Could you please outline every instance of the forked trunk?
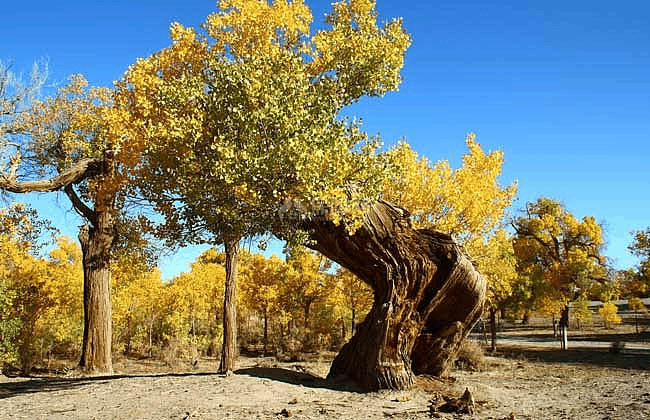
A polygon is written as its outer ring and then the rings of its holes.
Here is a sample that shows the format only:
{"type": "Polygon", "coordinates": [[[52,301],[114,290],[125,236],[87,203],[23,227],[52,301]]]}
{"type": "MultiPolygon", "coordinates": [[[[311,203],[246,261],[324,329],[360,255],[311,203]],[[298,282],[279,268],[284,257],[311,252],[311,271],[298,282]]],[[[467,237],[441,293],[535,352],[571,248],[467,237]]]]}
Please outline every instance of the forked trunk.
{"type": "Polygon", "coordinates": [[[352,237],[347,234],[345,228],[324,220],[313,220],[305,223],[312,233],[313,248],[350,270],[374,289],[374,303],[365,320],[357,326],[355,334],[336,357],[330,369],[329,378],[347,377],[365,389],[407,389],[414,384],[415,374],[426,373],[440,375],[445,373],[454,359],[461,342],[480,318],[485,297],[486,281],[476,270],[464,249],[453,241],[449,236],[426,229],[415,230],[411,227],[408,212],[385,202],[374,204],[364,217],[363,224],[352,237]]]}
{"type": "Polygon", "coordinates": [[[223,309],[224,313],[223,319],[224,335],[219,372],[225,372],[234,371],[237,352],[237,335],[236,302],[237,272],[237,268],[239,253],[239,239],[225,242],[225,251],[226,255],[225,264],[226,277],[223,309]]]}
{"type": "Polygon", "coordinates": [[[79,238],[82,249],[84,273],[84,334],[80,364],[80,368],[87,372],[112,373],[111,345],[112,341],[112,325],[110,295],[110,265],[112,245],[115,237],[113,220],[109,211],[97,212],[96,226],[83,226],[80,231],[79,238]]]}

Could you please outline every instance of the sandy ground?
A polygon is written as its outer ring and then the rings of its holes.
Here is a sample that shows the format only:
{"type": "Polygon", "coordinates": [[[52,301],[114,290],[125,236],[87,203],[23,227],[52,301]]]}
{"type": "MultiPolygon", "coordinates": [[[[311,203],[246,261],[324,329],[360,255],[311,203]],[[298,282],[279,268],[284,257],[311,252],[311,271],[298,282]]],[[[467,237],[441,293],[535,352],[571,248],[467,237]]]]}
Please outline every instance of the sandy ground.
{"type": "Polygon", "coordinates": [[[364,393],[343,385],[333,385],[324,381],[332,354],[301,362],[281,363],[271,358],[240,358],[237,372],[229,376],[216,374],[216,361],[204,359],[194,366],[177,367],[173,373],[159,361],[124,359],[115,362],[115,375],[83,378],[74,372],[25,378],[0,376],[0,419],[280,419],[288,417],[298,419],[456,419],[650,419],[650,349],[631,346],[617,355],[602,346],[569,349],[566,353],[558,351],[555,346],[523,346],[515,341],[506,341],[500,352],[485,359],[482,369],[478,371],[457,370],[446,380],[420,377],[416,388],[409,391],[364,393]],[[444,396],[459,397],[467,387],[475,399],[476,413],[466,415],[431,412],[431,406],[441,406],[444,396]]]}

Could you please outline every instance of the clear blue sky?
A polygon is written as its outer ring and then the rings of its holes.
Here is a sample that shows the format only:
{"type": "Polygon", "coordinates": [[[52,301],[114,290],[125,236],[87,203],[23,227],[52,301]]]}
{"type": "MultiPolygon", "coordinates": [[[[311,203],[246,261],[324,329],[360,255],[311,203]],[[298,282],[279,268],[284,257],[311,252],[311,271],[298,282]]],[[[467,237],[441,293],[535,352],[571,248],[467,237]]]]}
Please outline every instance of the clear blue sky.
{"type": "MultiPolygon", "coordinates": [[[[518,209],[541,195],[559,199],[577,216],[593,215],[607,227],[608,255],[618,260],[617,266],[623,268],[636,263],[625,249],[631,240],[629,230],[650,227],[650,19],[650,3],[643,1],[490,1],[452,1],[378,0],[378,10],[383,18],[401,16],[413,39],[403,73],[404,82],[400,90],[381,99],[364,100],[348,112],[364,119],[367,132],[380,133],[388,144],[404,136],[418,151],[433,160],[445,158],[457,165],[464,150],[464,134],[474,131],[485,149],[502,149],[505,153],[504,183],[519,181],[519,200],[513,208],[518,209]]],[[[50,81],[62,83],[70,73],[83,73],[92,84],[107,86],[122,75],[129,64],[169,44],[168,27],[174,21],[197,27],[215,7],[215,2],[206,0],[34,1],[7,1],[0,15],[0,61],[13,63],[13,69],[27,74],[34,60],[46,59],[50,66],[50,81]]],[[[49,196],[39,196],[39,208],[68,234],[74,236],[79,220],[70,211],[65,196],[52,206],[49,196]]],[[[197,254],[189,250],[162,262],[166,276],[183,269],[197,254]]],[[[329,8],[329,1],[308,1],[318,22],[329,8]]]]}

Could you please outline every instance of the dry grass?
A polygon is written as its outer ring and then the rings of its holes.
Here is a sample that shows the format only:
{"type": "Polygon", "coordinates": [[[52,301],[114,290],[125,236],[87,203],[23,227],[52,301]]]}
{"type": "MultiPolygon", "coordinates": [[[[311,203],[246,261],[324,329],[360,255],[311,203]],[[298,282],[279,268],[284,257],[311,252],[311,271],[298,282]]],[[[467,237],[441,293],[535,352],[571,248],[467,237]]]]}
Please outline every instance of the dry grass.
{"type": "Polygon", "coordinates": [[[478,342],[471,340],[465,340],[461,345],[455,364],[455,368],[470,371],[483,371],[487,366],[484,347],[478,342]]]}

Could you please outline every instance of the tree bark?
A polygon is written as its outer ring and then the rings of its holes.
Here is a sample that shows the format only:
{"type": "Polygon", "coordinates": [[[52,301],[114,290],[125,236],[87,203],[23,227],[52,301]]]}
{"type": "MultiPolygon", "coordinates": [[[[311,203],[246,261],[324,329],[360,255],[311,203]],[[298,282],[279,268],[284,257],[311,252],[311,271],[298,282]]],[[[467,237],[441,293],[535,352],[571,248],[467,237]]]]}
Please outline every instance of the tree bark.
{"type": "Polygon", "coordinates": [[[84,331],[81,358],[79,364],[80,368],[90,373],[97,372],[112,373],[111,347],[112,343],[112,319],[110,297],[110,265],[112,245],[115,237],[113,219],[109,211],[96,212],[96,226],[83,225],[80,231],[79,238],[82,248],[84,275],[84,331]]]}
{"type": "Polygon", "coordinates": [[[88,372],[112,373],[111,348],[112,333],[110,297],[110,264],[112,248],[115,237],[113,213],[114,209],[114,194],[106,194],[100,199],[96,198],[95,209],[87,207],[74,191],[73,185],[91,178],[114,173],[116,166],[115,162],[107,159],[92,158],[82,159],[52,178],[32,181],[18,181],[16,176],[21,160],[20,154],[11,158],[11,166],[8,172],[0,174],[0,189],[16,193],[39,192],[53,192],[63,189],[70,199],[74,208],[91,224],[81,228],[79,236],[82,249],[84,277],[84,332],[81,357],[79,367],[88,372]]]}
{"type": "Polygon", "coordinates": [[[15,156],[12,160],[12,166],[8,174],[0,174],[0,189],[15,193],[42,192],[52,192],[93,177],[105,173],[106,167],[106,161],[102,159],[89,158],[81,160],[71,167],[54,177],[48,179],[31,181],[17,181],[16,176],[16,171],[20,162],[20,156],[15,156]]]}
{"type": "Polygon", "coordinates": [[[223,309],[224,313],[223,319],[224,335],[219,372],[225,372],[234,371],[237,354],[237,334],[236,303],[237,269],[239,254],[239,239],[225,241],[225,251],[226,255],[225,264],[226,277],[223,309]]]}
{"type": "Polygon", "coordinates": [[[347,377],[365,389],[407,389],[413,385],[416,374],[424,373],[442,375],[446,373],[454,360],[462,341],[480,318],[485,298],[486,282],[473,265],[464,248],[456,244],[449,236],[426,229],[415,230],[411,226],[408,212],[385,202],[378,202],[372,206],[364,217],[362,226],[350,237],[344,228],[325,220],[310,220],[305,223],[314,242],[309,246],[349,269],[374,290],[374,303],[365,320],[357,326],[356,333],[342,349],[333,362],[328,378],[347,377]]]}

